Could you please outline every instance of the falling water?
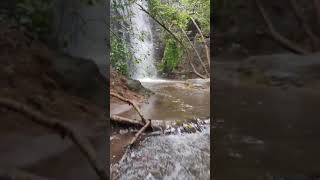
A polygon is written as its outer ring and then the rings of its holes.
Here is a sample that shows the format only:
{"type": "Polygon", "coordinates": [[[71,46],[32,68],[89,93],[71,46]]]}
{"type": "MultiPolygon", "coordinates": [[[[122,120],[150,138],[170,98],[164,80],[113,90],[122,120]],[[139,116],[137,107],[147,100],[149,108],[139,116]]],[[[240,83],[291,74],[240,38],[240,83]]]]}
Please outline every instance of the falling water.
{"type": "Polygon", "coordinates": [[[199,132],[191,134],[186,134],[162,136],[148,137],[140,143],[139,149],[134,149],[129,152],[127,158],[120,164],[120,168],[118,170],[118,176],[114,179],[123,180],[127,179],[138,180],[138,179],[151,180],[161,179],[168,180],[199,180],[197,179],[206,180],[210,179],[210,132],[209,127],[206,127],[203,132],[199,132]]]}
{"type": "MultiPolygon", "coordinates": [[[[132,78],[136,79],[151,78],[155,78],[157,70],[154,64],[154,54],[152,34],[152,29],[151,25],[150,20],[147,14],[143,11],[140,8],[137,4],[132,4],[131,10],[133,14],[131,18],[131,26],[132,34],[130,37],[130,41],[133,49],[134,55],[137,60],[133,65],[132,69],[130,73],[131,73],[132,78]]],[[[148,9],[148,3],[144,0],[138,0],[137,3],[141,5],[144,9],[148,9]]]]}

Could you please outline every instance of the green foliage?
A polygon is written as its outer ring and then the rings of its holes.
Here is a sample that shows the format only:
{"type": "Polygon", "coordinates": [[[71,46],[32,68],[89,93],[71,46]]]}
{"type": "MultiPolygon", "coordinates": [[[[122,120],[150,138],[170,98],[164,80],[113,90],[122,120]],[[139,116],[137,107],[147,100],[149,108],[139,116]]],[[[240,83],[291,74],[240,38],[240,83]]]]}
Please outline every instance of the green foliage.
{"type": "Polygon", "coordinates": [[[170,38],[169,37],[166,41],[165,49],[164,52],[164,56],[161,64],[160,65],[161,70],[164,72],[170,72],[174,70],[180,62],[181,60],[182,50],[178,45],[178,44],[174,39],[170,38]]]}
{"type": "Polygon", "coordinates": [[[163,21],[163,23],[167,22],[171,24],[169,25],[175,25],[179,27],[183,27],[184,28],[188,21],[189,15],[188,11],[187,11],[184,9],[179,8],[179,6],[175,6],[172,4],[165,4],[163,3],[159,0],[150,0],[149,3],[149,10],[153,16],[157,17],[158,19],[163,21]]]}
{"type": "Polygon", "coordinates": [[[203,33],[206,34],[210,33],[210,0],[181,0],[181,3],[184,8],[189,12],[189,15],[196,19],[200,22],[202,29],[203,33]]]}
{"type": "Polygon", "coordinates": [[[129,59],[132,59],[132,55],[125,41],[114,36],[112,36],[111,39],[111,52],[110,56],[111,60],[111,64],[116,70],[122,74],[127,76],[128,74],[128,63],[127,63],[129,59]]]}
{"type": "Polygon", "coordinates": [[[187,24],[191,17],[198,20],[202,26],[205,34],[210,32],[210,0],[181,0],[176,2],[168,3],[164,3],[160,1],[162,0],[150,0],[149,2],[150,6],[149,10],[152,14],[154,16],[166,23],[170,26],[173,25],[180,28],[185,28],[187,24]]]}
{"type": "MultiPolygon", "coordinates": [[[[149,10],[152,15],[173,32],[183,44],[188,45],[189,42],[182,30],[187,30],[188,23],[191,21],[191,17],[196,20],[201,24],[202,33],[206,35],[210,33],[210,0],[188,0],[172,1],[168,1],[165,3],[161,0],[149,0],[149,10]]],[[[165,48],[163,60],[162,64],[160,64],[160,70],[167,72],[174,70],[181,62],[182,56],[182,52],[181,48],[175,40],[170,38],[164,38],[170,36],[168,32],[162,29],[161,35],[164,39],[165,48]]]]}

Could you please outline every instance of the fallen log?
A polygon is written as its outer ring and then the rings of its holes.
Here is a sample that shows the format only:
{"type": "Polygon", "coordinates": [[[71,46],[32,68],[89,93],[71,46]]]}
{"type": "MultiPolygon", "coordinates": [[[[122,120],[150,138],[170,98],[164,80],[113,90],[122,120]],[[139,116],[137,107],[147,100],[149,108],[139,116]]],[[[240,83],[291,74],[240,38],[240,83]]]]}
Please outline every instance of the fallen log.
{"type": "Polygon", "coordinates": [[[127,118],[115,115],[113,115],[110,117],[111,121],[113,121],[120,124],[134,125],[135,126],[143,127],[145,125],[141,122],[137,121],[127,118]]]}
{"type": "Polygon", "coordinates": [[[88,139],[81,136],[79,132],[77,132],[75,128],[71,127],[70,125],[55,118],[45,116],[45,115],[40,112],[35,110],[27,105],[16,101],[11,99],[0,97],[0,106],[2,106],[21,113],[26,115],[30,117],[30,120],[40,125],[50,129],[58,133],[63,137],[67,136],[71,139],[74,144],[78,146],[78,147],[82,153],[87,159],[89,163],[95,171],[98,176],[99,176],[101,180],[105,180],[108,179],[108,175],[103,165],[99,163],[94,149],[88,139]]]}
{"type": "Polygon", "coordinates": [[[126,98],[125,98],[122,96],[113,92],[110,92],[110,95],[119,99],[122,101],[123,101],[129,104],[130,105],[132,105],[139,115],[143,123],[146,124],[146,120],[140,110],[138,106],[132,101],[126,98]]]}

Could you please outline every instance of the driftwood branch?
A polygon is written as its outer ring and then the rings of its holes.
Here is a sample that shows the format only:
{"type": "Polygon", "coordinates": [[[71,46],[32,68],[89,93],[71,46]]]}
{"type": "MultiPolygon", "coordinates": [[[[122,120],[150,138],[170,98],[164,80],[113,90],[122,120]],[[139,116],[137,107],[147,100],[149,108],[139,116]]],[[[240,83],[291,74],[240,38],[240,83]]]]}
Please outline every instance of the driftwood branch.
{"type": "Polygon", "coordinates": [[[82,153],[87,159],[101,180],[105,180],[108,179],[108,176],[104,166],[101,165],[98,160],[94,149],[89,141],[85,138],[78,132],[68,124],[65,123],[59,120],[54,118],[48,117],[37,111],[31,108],[27,105],[14,100],[1,97],[0,100],[0,106],[8,108],[26,115],[30,117],[32,121],[38,124],[57,132],[63,136],[68,136],[72,140],[74,144],[78,146],[78,147],[82,153]]]}
{"type": "Polygon", "coordinates": [[[143,123],[146,123],[146,120],[140,110],[138,106],[132,101],[126,98],[125,98],[122,96],[113,92],[110,92],[110,95],[119,99],[120,100],[125,102],[129,104],[130,105],[132,105],[135,110],[136,110],[140,117],[143,123]]]}
{"type": "Polygon", "coordinates": [[[130,142],[129,146],[131,146],[135,143],[138,138],[147,128],[151,126],[151,120],[147,120],[149,121],[136,133],[134,137],[130,142]]]}
{"type": "Polygon", "coordinates": [[[111,121],[113,121],[120,124],[125,124],[132,125],[142,127],[145,125],[141,122],[137,121],[127,118],[115,115],[114,115],[110,117],[111,121]]]}
{"type": "Polygon", "coordinates": [[[301,54],[306,55],[304,54],[309,54],[309,52],[300,47],[286,38],[276,31],[273,25],[264,8],[259,0],[255,0],[257,6],[259,11],[265,22],[268,27],[271,36],[274,40],[285,48],[295,53],[301,54]]]}
{"type": "Polygon", "coordinates": [[[127,147],[126,150],[121,159],[119,162],[121,164],[126,158],[129,151],[134,144],[137,140],[140,135],[150,126],[151,126],[151,120],[147,120],[149,121],[136,133],[134,137],[130,142],[127,147]]]}
{"type": "Polygon", "coordinates": [[[208,62],[209,68],[210,70],[210,51],[207,44],[202,32],[198,25],[192,17],[190,17],[193,23],[196,27],[199,33],[204,44],[205,49],[206,53],[207,60],[208,62]]]}
{"type": "Polygon", "coordinates": [[[313,33],[311,29],[307,23],[304,17],[303,18],[303,13],[302,13],[300,8],[299,8],[297,3],[296,0],[290,0],[290,3],[292,7],[294,13],[297,19],[302,26],[302,27],[307,35],[308,35],[312,42],[312,46],[314,50],[318,49],[319,39],[319,37],[313,33]]]}

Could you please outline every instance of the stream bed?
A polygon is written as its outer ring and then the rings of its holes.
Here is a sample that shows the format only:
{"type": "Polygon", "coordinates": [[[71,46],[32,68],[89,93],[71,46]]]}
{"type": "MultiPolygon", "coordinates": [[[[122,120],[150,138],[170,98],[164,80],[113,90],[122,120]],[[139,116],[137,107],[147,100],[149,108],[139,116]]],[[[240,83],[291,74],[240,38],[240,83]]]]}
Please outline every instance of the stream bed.
{"type": "MultiPolygon", "coordinates": [[[[189,133],[181,133],[178,131],[169,135],[165,135],[149,136],[146,134],[142,141],[130,151],[128,152],[127,157],[122,163],[118,164],[117,161],[123,153],[123,149],[120,142],[125,144],[135,133],[123,131],[119,134],[114,134],[111,138],[111,158],[113,170],[113,179],[146,179],[150,180],[157,179],[179,179],[183,180],[210,179],[210,123],[204,124],[200,131],[189,133]]],[[[155,92],[155,95],[149,98],[148,102],[142,104],[141,109],[146,118],[155,119],[167,125],[167,128],[172,128],[172,125],[182,124],[187,122],[196,118],[208,119],[210,112],[210,81],[197,80],[185,81],[168,81],[164,80],[152,81],[142,80],[142,85],[147,88],[155,92]]],[[[119,114],[122,116],[138,119],[133,109],[119,114]]]]}

